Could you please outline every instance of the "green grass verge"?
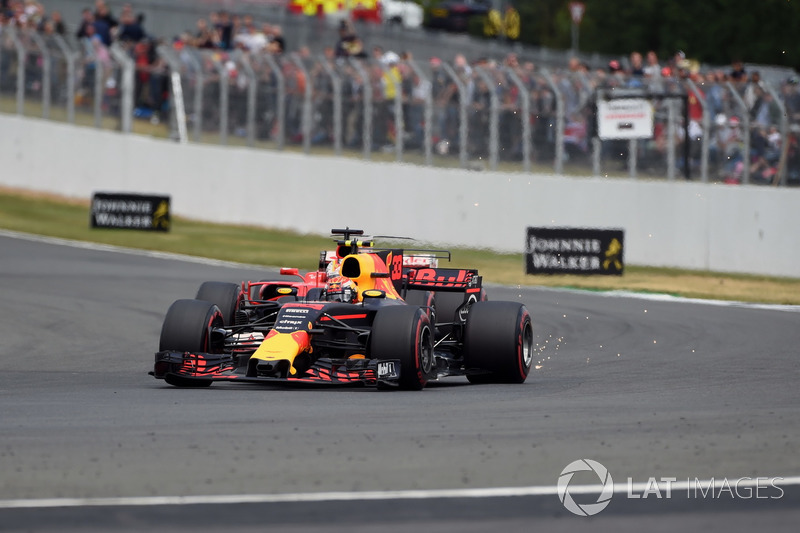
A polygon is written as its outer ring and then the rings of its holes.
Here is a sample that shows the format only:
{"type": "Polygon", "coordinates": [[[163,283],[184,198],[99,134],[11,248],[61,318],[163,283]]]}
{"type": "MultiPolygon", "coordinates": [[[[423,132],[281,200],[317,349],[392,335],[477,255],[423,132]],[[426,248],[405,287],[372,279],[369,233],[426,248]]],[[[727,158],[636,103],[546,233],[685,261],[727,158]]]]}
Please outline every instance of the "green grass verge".
{"type": "MultiPolygon", "coordinates": [[[[306,269],[316,269],[320,250],[333,248],[331,238],[255,227],[214,224],[174,217],[171,231],[167,233],[98,229],[90,229],[88,200],[78,201],[15,190],[0,189],[0,228],[56,237],[225,260],[265,266],[290,266],[306,269]]],[[[737,274],[725,274],[665,268],[626,266],[625,276],[525,275],[523,254],[500,254],[487,250],[452,248],[452,266],[478,268],[486,281],[511,285],[565,287],[589,290],[621,290],[669,294],[689,297],[800,305],[800,279],[737,274]]],[[[414,247],[427,245],[415,242],[414,247]]]]}

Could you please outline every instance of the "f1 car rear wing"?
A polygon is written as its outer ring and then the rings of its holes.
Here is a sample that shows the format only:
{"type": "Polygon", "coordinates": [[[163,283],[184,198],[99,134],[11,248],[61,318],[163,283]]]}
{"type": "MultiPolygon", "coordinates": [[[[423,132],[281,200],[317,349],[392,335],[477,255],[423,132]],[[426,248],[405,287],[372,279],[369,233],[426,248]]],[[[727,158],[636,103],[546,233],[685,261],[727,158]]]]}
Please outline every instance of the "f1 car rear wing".
{"type": "Polygon", "coordinates": [[[429,268],[421,268],[407,270],[408,289],[437,290],[459,292],[473,292],[473,290],[480,290],[482,283],[482,279],[477,270],[473,269],[429,268]]]}
{"type": "MultiPolygon", "coordinates": [[[[449,251],[442,250],[410,249],[397,250],[385,248],[370,248],[369,251],[375,253],[391,251],[395,253],[402,253],[403,260],[402,265],[405,268],[419,269],[422,268],[437,268],[439,264],[439,259],[445,259],[449,262],[451,258],[449,251]]],[[[324,267],[332,261],[339,259],[336,250],[327,250],[320,253],[320,270],[324,270],[324,267]]]]}
{"type": "Polygon", "coordinates": [[[336,259],[340,259],[347,255],[361,252],[374,253],[385,252],[381,255],[386,257],[386,251],[403,256],[403,267],[410,268],[436,268],[440,259],[451,260],[451,252],[447,250],[435,249],[389,248],[383,247],[375,248],[374,238],[383,238],[395,240],[414,240],[409,238],[383,235],[364,238],[364,230],[347,228],[343,229],[331,229],[332,236],[341,237],[333,240],[337,245],[337,250],[322,251],[320,255],[320,270],[324,269],[327,264],[336,259]],[[352,236],[358,236],[353,240],[352,236]]]}
{"type": "MultiPolygon", "coordinates": [[[[482,279],[476,269],[438,268],[439,259],[452,260],[450,251],[441,249],[375,248],[373,240],[360,240],[350,238],[354,236],[363,236],[364,231],[348,228],[331,230],[332,235],[340,235],[344,238],[335,240],[338,246],[336,251],[323,251],[320,255],[320,270],[324,270],[329,263],[348,254],[369,253],[377,255],[385,263],[388,273],[375,273],[373,277],[386,276],[390,278],[397,291],[404,295],[408,289],[462,292],[475,292],[481,289],[482,279]]],[[[383,236],[386,238],[399,239],[399,237],[383,236]]]]}

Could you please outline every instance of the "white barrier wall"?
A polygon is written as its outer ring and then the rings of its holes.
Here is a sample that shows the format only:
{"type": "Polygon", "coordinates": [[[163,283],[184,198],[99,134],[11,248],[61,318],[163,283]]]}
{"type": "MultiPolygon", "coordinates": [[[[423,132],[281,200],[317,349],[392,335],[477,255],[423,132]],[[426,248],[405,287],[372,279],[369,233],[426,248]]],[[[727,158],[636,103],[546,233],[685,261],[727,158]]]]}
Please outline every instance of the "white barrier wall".
{"type": "Polygon", "coordinates": [[[479,247],[523,253],[526,226],[621,228],[625,229],[625,260],[632,264],[800,277],[800,190],[757,186],[704,185],[697,183],[583,178],[438,169],[392,163],[372,163],[359,160],[204,145],[181,145],[171,142],[0,114],[0,184],[88,199],[95,191],[169,194],[172,198],[173,214],[215,222],[244,223],[324,235],[333,227],[360,227],[371,233],[408,236],[439,245],[479,247]]]}

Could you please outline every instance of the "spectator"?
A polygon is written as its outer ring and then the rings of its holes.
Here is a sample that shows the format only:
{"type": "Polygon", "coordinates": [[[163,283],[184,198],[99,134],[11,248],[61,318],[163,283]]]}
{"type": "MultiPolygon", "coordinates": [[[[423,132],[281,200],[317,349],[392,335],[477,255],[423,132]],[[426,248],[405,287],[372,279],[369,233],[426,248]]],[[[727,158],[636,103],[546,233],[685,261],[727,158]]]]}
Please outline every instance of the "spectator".
{"type": "Polygon", "coordinates": [[[42,4],[39,3],[35,0],[25,0],[24,7],[24,13],[26,17],[26,26],[33,28],[38,28],[44,23],[45,15],[45,10],[42,4]]]}
{"type": "Polygon", "coordinates": [[[581,68],[581,63],[579,59],[579,58],[572,56],[568,61],[568,70],[571,72],[578,72],[581,68]]]}
{"type": "Polygon", "coordinates": [[[336,47],[336,57],[350,57],[367,58],[363,43],[357,35],[348,21],[343,20],[340,25],[339,30],[340,37],[336,47]]]}
{"type": "MultiPolygon", "coordinates": [[[[109,8],[104,0],[96,0],[94,16],[96,22],[99,21],[103,23],[107,26],[109,34],[116,31],[118,24],[118,22],[111,13],[109,8]]],[[[104,42],[106,45],[110,44],[110,37],[108,43],[104,42]]],[[[98,35],[102,32],[98,31],[98,35]]]]}
{"type": "Polygon", "coordinates": [[[781,87],[781,98],[785,105],[787,114],[790,120],[796,123],[800,122],[800,77],[796,76],[792,76],[785,81],[781,87]]]}
{"type": "Polygon", "coordinates": [[[223,10],[218,13],[216,20],[215,27],[219,35],[218,47],[224,50],[229,50],[233,47],[234,25],[230,13],[227,11],[223,10]]]}
{"type": "Polygon", "coordinates": [[[66,28],[60,11],[53,11],[50,15],[46,22],[49,22],[53,33],[64,36],[66,33],[66,28]]]}
{"type": "Polygon", "coordinates": [[[759,96],[759,91],[761,88],[760,72],[754,70],[745,82],[744,90],[742,94],[746,106],[752,117],[752,115],[754,106],[759,96]]]}
{"type": "Polygon", "coordinates": [[[644,76],[650,78],[655,78],[660,77],[661,73],[661,67],[659,63],[658,56],[654,50],[647,51],[646,60],[646,65],[642,69],[644,76]]]}
{"type": "Polygon", "coordinates": [[[743,173],[743,166],[745,158],[743,151],[743,135],[740,128],[740,121],[738,117],[734,116],[727,121],[727,128],[722,128],[718,130],[718,144],[722,158],[722,171],[724,180],[728,183],[740,183],[743,173]]]}
{"type": "Polygon", "coordinates": [[[94,28],[94,34],[98,36],[104,46],[110,46],[112,39],[112,27],[111,22],[113,22],[116,27],[116,20],[111,17],[108,9],[102,1],[98,0],[98,9],[93,15],[93,20],[92,24],[94,28]]]}
{"type": "Polygon", "coordinates": [[[196,26],[197,29],[192,42],[195,47],[203,49],[211,49],[219,47],[220,43],[219,33],[216,28],[209,26],[208,22],[204,19],[198,19],[196,26]]]}
{"type": "Polygon", "coordinates": [[[432,84],[414,72],[411,76],[412,87],[410,93],[410,101],[407,115],[406,128],[410,133],[409,146],[422,148],[424,137],[424,110],[427,99],[431,94],[432,84]]]}
{"type": "Polygon", "coordinates": [[[732,62],[731,66],[731,70],[729,76],[730,81],[735,82],[743,82],[747,80],[747,74],[742,61],[737,59],[732,62]]]}
{"type": "Polygon", "coordinates": [[[755,101],[750,116],[754,123],[763,128],[767,128],[772,124],[779,122],[781,118],[781,111],[779,107],[775,102],[772,93],[760,86],[756,89],[755,101]]]}
{"type": "Polygon", "coordinates": [[[770,184],[777,171],[778,154],[771,152],[766,130],[763,126],[757,125],[751,131],[750,173],[751,180],[755,183],[762,184],[770,184]]]}
{"type": "MultiPolygon", "coordinates": [[[[346,74],[343,85],[343,114],[345,125],[345,144],[350,147],[354,147],[363,141],[361,134],[361,125],[363,106],[363,97],[365,80],[361,76],[360,72],[350,65],[345,65],[344,70],[346,74]]],[[[335,58],[335,49],[332,54],[335,58]]]]}
{"type": "Polygon", "coordinates": [[[716,74],[713,72],[708,72],[705,77],[705,80],[702,84],[706,100],[706,107],[711,117],[715,117],[724,111],[724,103],[727,96],[723,84],[716,81],[716,74]]]}
{"type": "Polygon", "coordinates": [[[250,15],[245,15],[242,20],[242,25],[238,30],[234,38],[234,47],[253,52],[259,52],[266,48],[268,43],[266,33],[258,29],[250,15]]]}
{"type": "Polygon", "coordinates": [[[374,87],[379,90],[373,92],[375,103],[375,118],[374,122],[375,128],[374,139],[376,148],[385,147],[387,151],[392,148],[388,145],[390,125],[390,117],[394,119],[394,123],[397,124],[397,118],[395,114],[395,97],[401,89],[402,77],[398,66],[399,56],[395,52],[389,51],[384,54],[380,61],[372,66],[374,87]]]}
{"type": "Polygon", "coordinates": [[[788,137],[786,141],[787,146],[784,148],[786,152],[786,169],[787,183],[791,185],[800,185],[800,125],[796,124],[791,124],[788,137]]]}
{"type": "Polygon", "coordinates": [[[629,74],[637,78],[644,77],[645,74],[642,55],[639,51],[635,51],[630,54],[630,70],[629,74]]]}
{"type": "Polygon", "coordinates": [[[277,55],[284,53],[286,49],[286,45],[281,26],[277,25],[271,25],[267,34],[268,41],[267,50],[271,53],[277,55]]]}
{"type": "Polygon", "coordinates": [[[94,15],[89,7],[82,10],[81,18],[76,35],[79,40],[88,37],[90,32],[89,29],[90,25],[92,27],[91,34],[94,35],[94,24],[95,20],[94,15]]]}
{"type": "Polygon", "coordinates": [[[143,40],[146,36],[145,32],[142,25],[143,15],[136,16],[130,11],[125,11],[120,15],[120,20],[118,36],[118,40],[123,43],[137,43],[143,40]]]}

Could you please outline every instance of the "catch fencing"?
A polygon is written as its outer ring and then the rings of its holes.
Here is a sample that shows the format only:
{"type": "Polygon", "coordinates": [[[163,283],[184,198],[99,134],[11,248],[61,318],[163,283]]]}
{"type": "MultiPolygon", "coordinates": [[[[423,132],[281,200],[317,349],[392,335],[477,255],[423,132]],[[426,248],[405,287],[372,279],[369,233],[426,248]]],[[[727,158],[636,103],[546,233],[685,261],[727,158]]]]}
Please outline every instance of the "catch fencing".
{"type": "Polygon", "coordinates": [[[139,61],[143,50],[117,43],[105,48],[98,40],[77,41],[55,34],[49,35],[8,26],[0,34],[0,111],[129,133],[138,132],[184,142],[242,146],[459,168],[599,176],[785,185],[800,185],[800,85],[787,81],[775,86],[770,83],[736,83],[712,77],[634,77],[602,70],[577,71],[514,60],[476,62],[409,59],[389,62],[380,58],[338,58],[309,51],[277,54],[159,45],[145,62],[139,61]],[[608,95],[648,98],[654,109],[654,136],[648,139],[602,140],[597,137],[597,101],[608,95]]]}

